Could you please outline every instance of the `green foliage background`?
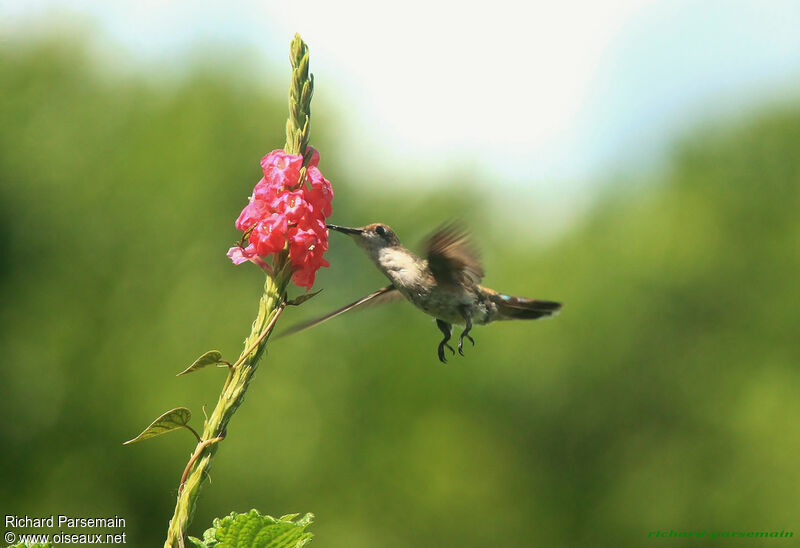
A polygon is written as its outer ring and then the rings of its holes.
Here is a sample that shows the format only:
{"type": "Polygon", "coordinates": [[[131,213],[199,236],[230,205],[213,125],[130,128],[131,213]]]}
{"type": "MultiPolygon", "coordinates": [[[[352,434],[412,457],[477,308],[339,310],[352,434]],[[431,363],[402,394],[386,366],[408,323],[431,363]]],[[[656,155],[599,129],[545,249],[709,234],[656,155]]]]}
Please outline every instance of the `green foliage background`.
{"type": "MultiPolygon", "coordinates": [[[[567,307],[555,321],[495,325],[475,331],[477,347],[444,367],[434,357],[439,335],[432,322],[403,303],[365,312],[274,343],[220,449],[190,532],[198,537],[215,516],[256,508],[273,515],[313,511],[316,547],[642,546],[651,530],[794,530],[797,536],[800,360],[798,281],[800,277],[800,109],[792,105],[762,110],[739,122],[704,128],[682,139],[657,179],[611,186],[576,228],[546,247],[516,226],[510,239],[503,219],[490,216],[475,185],[432,180],[428,195],[399,185],[387,192],[376,189],[336,141],[336,121],[323,109],[315,108],[312,143],[322,151],[324,171],[335,184],[334,222],[351,225],[383,220],[412,243],[446,217],[469,217],[486,230],[477,235],[489,269],[486,284],[513,293],[563,300],[567,307]]],[[[103,73],[82,49],[57,40],[0,49],[0,345],[4,358],[0,373],[0,498],[3,514],[124,516],[129,545],[154,546],[162,543],[181,473],[195,442],[184,431],[133,446],[121,446],[167,408],[187,405],[200,425],[202,404],[213,406],[225,373],[211,368],[180,379],[174,376],[208,348],[236,357],[252,320],[262,283],[258,268],[232,267],[224,253],[237,236],[232,224],[258,176],[260,155],[283,144],[288,65],[253,78],[209,64],[170,84],[103,73]]],[[[329,268],[317,278],[324,294],[282,317],[283,326],[346,302],[386,283],[350,242],[333,234],[329,268]]]]}

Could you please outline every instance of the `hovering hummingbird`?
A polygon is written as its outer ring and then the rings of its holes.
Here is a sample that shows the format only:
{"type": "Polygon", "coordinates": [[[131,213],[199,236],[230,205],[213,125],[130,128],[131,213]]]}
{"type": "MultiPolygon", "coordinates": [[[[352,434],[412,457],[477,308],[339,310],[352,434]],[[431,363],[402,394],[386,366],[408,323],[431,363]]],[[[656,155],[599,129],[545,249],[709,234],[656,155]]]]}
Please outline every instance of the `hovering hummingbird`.
{"type": "Polygon", "coordinates": [[[349,311],[368,304],[406,299],[423,311],[436,319],[436,323],[443,336],[437,350],[438,359],[446,364],[445,347],[455,355],[455,351],[449,343],[453,324],[463,325],[464,329],[459,336],[458,351],[463,357],[463,342],[465,338],[475,345],[470,333],[473,325],[484,325],[498,320],[533,319],[551,316],[559,311],[562,303],[506,295],[480,285],[484,272],[476,251],[467,233],[456,224],[444,225],[427,238],[424,257],[420,257],[404,247],[392,229],[385,224],[375,223],[357,229],[328,224],[327,228],[351,236],[357,245],[364,250],[380,271],[390,280],[390,284],[323,316],[293,327],[281,335],[286,335],[312,327],[349,311]]]}

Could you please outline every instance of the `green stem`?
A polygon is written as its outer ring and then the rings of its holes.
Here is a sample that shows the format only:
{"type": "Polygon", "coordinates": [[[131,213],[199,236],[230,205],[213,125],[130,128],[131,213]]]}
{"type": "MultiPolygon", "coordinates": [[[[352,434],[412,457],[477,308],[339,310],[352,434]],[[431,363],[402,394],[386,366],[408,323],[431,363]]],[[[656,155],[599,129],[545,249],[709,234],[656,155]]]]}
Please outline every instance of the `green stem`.
{"type": "Polygon", "coordinates": [[[212,461],[220,440],[224,437],[228,423],[243,401],[247,388],[255,373],[259,360],[265,352],[267,341],[278,317],[286,305],[284,297],[291,269],[287,266],[279,271],[275,277],[267,276],[263,295],[260,300],[258,314],[253,324],[250,334],[245,341],[245,348],[235,367],[231,368],[230,380],[226,385],[213,412],[207,420],[202,437],[185,471],[177,499],[175,510],[169,525],[165,548],[174,548],[182,546],[186,528],[191,520],[200,490],[210,471],[212,461]]]}
{"type": "MultiPolygon", "coordinates": [[[[225,438],[227,425],[243,401],[248,386],[256,370],[259,359],[264,354],[269,336],[278,318],[286,305],[286,288],[293,272],[287,252],[283,251],[273,259],[273,273],[267,274],[264,291],[259,303],[258,313],[239,359],[231,366],[216,407],[206,422],[202,437],[185,468],[180,484],[175,510],[169,524],[165,548],[183,547],[185,533],[193,514],[200,489],[209,474],[212,461],[220,442],[225,438]]],[[[290,58],[292,66],[292,80],[289,97],[289,116],[286,129],[287,138],[284,152],[291,154],[303,154],[307,163],[309,157],[307,148],[310,132],[310,105],[313,92],[313,76],[309,72],[309,61],[308,48],[299,35],[295,35],[290,48],[290,58]]],[[[304,167],[299,181],[304,181],[304,167]]]]}

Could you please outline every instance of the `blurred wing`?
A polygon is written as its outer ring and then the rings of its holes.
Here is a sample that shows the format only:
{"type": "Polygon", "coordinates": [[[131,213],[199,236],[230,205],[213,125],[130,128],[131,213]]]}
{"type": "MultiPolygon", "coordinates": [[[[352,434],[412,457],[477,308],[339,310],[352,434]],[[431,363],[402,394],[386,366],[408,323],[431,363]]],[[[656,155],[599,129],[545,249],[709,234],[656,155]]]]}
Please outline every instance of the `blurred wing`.
{"type": "Polygon", "coordinates": [[[449,285],[460,283],[466,283],[472,285],[478,284],[485,274],[476,249],[466,230],[454,222],[441,227],[429,237],[426,243],[426,252],[429,266],[438,283],[449,285]]]}
{"type": "Polygon", "coordinates": [[[315,319],[292,326],[278,334],[276,338],[282,337],[302,331],[318,325],[324,322],[354,309],[368,305],[379,304],[403,299],[402,295],[392,284],[373,292],[353,302],[323,316],[315,319]]]}

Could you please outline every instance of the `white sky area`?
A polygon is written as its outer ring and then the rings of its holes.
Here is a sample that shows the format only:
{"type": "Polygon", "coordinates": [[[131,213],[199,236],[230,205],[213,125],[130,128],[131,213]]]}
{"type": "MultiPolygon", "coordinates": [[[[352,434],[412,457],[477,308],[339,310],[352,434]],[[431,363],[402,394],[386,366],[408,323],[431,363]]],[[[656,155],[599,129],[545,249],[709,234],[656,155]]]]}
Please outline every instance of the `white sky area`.
{"type": "Polygon", "coordinates": [[[218,3],[191,1],[26,0],[0,3],[0,19],[5,30],[19,35],[31,21],[88,20],[100,28],[100,39],[121,48],[132,61],[181,64],[197,46],[254,49],[265,56],[273,68],[285,66],[288,82],[288,41],[299,31],[311,48],[311,61],[316,80],[315,103],[335,110],[343,131],[342,139],[368,172],[390,174],[391,183],[422,181],[424,174],[474,174],[485,185],[525,191],[524,196],[558,212],[559,203],[584,201],[591,184],[622,170],[651,163],[679,133],[716,116],[728,117],[773,99],[800,91],[800,0],[741,1],[685,0],[634,0],[519,2],[449,2],[407,0],[403,2],[319,1],[249,1],[218,3]]]}

